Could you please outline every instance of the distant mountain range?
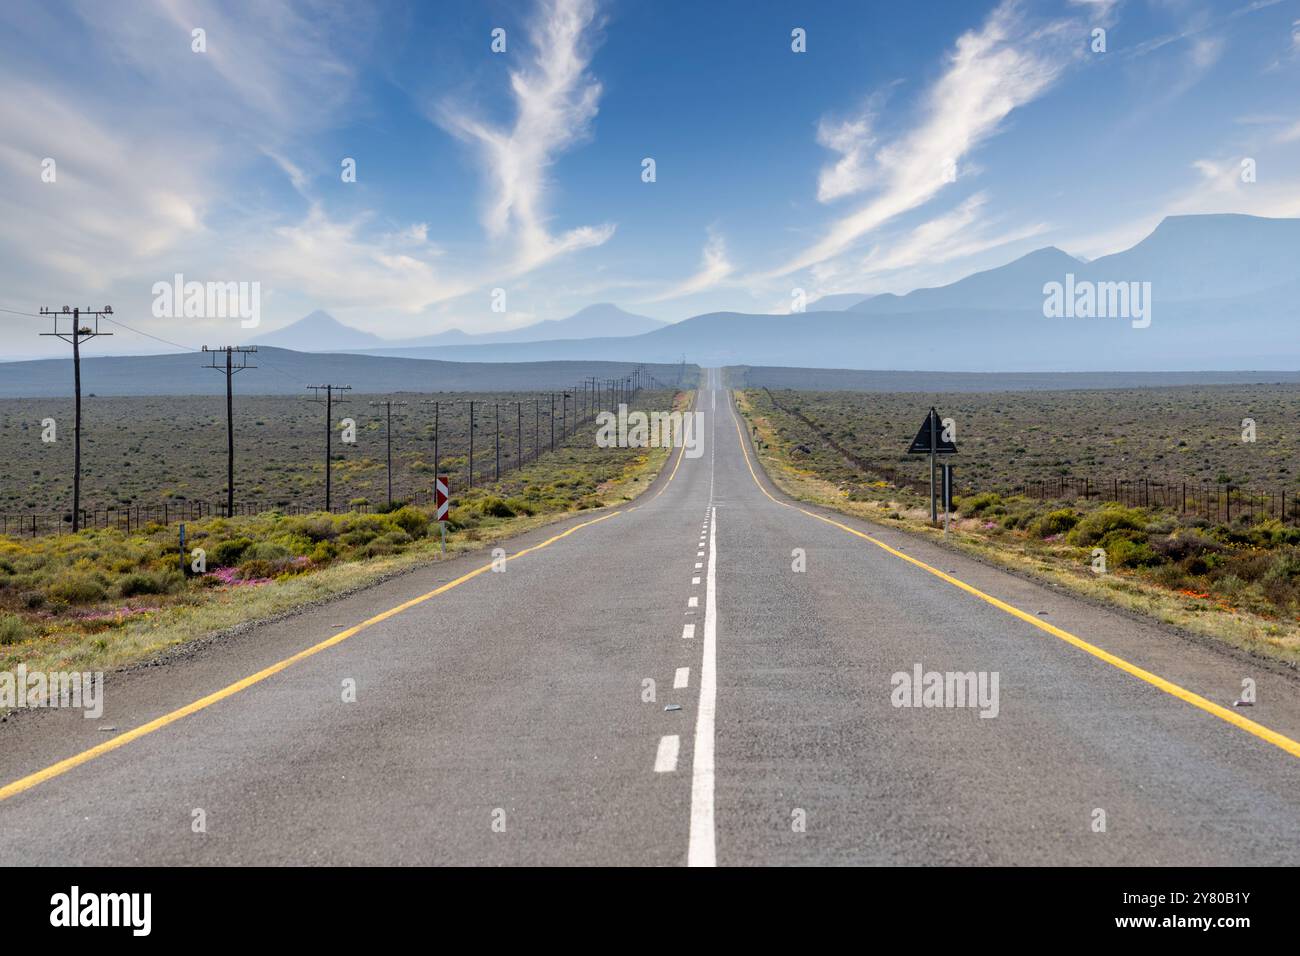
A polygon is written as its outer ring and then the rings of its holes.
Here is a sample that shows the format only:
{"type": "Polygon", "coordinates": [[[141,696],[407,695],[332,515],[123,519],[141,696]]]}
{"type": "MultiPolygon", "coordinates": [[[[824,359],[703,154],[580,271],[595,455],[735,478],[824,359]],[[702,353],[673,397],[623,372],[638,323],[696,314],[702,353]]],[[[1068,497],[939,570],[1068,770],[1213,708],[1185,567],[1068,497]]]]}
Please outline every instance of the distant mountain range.
{"type": "Polygon", "coordinates": [[[386,339],[343,324],[327,312],[318,310],[283,328],[254,338],[249,344],[314,352],[395,349],[516,342],[577,339],[601,336],[611,337],[634,336],[660,328],[667,324],[659,320],[627,312],[613,304],[602,303],[589,306],[564,319],[540,321],[511,330],[474,334],[455,329],[416,338],[386,339]]]}
{"type": "Polygon", "coordinates": [[[1128,250],[1085,263],[1054,247],[1039,249],[998,268],[982,271],[945,286],[863,298],[842,311],[818,311],[816,302],[805,312],[783,316],[724,312],[701,315],[637,336],[444,347],[382,352],[464,361],[532,361],[563,358],[616,359],[670,362],[681,357],[703,365],[757,365],[873,369],[941,369],[973,372],[1300,369],[1300,219],[1275,219],[1229,214],[1168,217],[1147,237],[1128,250]],[[1074,289],[1105,282],[1135,284],[1134,293],[1150,292],[1150,327],[1134,328],[1132,318],[1048,318],[1044,313],[1045,289],[1052,282],[1074,289]]]}
{"type": "MultiPolygon", "coordinates": [[[[804,313],[782,315],[717,312],[668,325],[606,304],[591,306],[564,320],[540,322],[511,331],[472,335],[457,331],[395,342],[353,329],[320,312],[257,339],[265,365],[288,374],[256,373],[256,381],[241,378],[239,388],[263,393],[294,390],[311,380],[339,380],[372,391],[565,386],[588,375],[618,374],[591,363],[655,363],[680,370],[682,360],[698,365],[902,371],[930,369],[937,373],[1026,373],[1019,387],[1041,387],[1044,372],[1248,372],[1251,381],[1291,381],[1272,372],[1300,369],[1300,219],[1275,219],[1236,215],[1197,215],[1170,217],[1132,248],[1085,263],[1052,246],[949,284],[898,295],[835,294],[812,302],[804,313]],[[1138,329],[1131,318],[1048,317],[1043,310],[1049,283],[1075,289],[1103,283],[1150,284],[1150,325],[1138,329]]],[[[221,383],[194,375],[195,355],[88,358],[82,362],[86,390],[111,394],[208,393],[221,383]]],[[[71,375],[67,359],[4,363],[0,396],[66,395],[71,375]]],[[[1232,376],[1217,375],[1188,381],[1238,381],[1232,376]]],[[[1078,377],[1062,377],[1060,387],[1080,387],[1078,377]]]]}

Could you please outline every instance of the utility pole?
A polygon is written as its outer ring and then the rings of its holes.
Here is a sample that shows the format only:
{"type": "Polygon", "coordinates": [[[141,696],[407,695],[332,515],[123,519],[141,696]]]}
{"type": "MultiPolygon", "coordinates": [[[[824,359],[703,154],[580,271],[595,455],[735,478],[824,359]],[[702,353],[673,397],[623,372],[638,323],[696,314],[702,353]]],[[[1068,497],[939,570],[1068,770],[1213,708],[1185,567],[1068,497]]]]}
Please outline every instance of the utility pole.
{"type": "Polygon", "coordinates": [[[246,347],[230,346],[211,348],[205,345],[201,352],[211,353],[210,364],[205,367],[224,372],[226,379],[227,455],[227,502],[226,517],[234,517],[234,450],[233,427],[233,401],[232,378],[234,374],[247,368],[257,368],[247,364],[247,355],[257,351],[256,347],[246,347]],[[217,364],[217,353],[225,353],[224,366],[217,364]],[[233,365],[233,355],[239,355],[241,364],[233,365]]]}
{"type": "Polygon", "coordinates": [[[518,469],[523,467],[522,442],[522,410],[523,402],[517,402],[517,436],[516,467],[518,469]]]}
{"type": "MultiPolygon", "coordinates": [[[[331,469],[332,447],[332,406],[334,402],[333,395],[335,391],[351,391],[351,386],[343,385],[323,384],[321,385],[309,385],[305,387],[314,391],[315,396],[311,401],[321,403],[320,390],[324,388],[326,396],[323,402],[326,406],[326,447],[325,470],[325,512],[331,512],[331,469]]],[[[340,403],[347,400],[340,398],[340,403]]]]}
{"type": "Polygon", "coordinates": [[[500,422],[499,413],[500,403],[494,403],[494,419],[495,441],[495,471],[494,480],[499,482],[500,478],[500,422]]]}
{"type": "Polygon", "coordinates": [[[549,394],[550,402],[550,450],[553,454],[555,446],[555,427],[554,404],[554,392],[549,394]]]}
{"type": "Polygon", "coordinates": [[[432,404],[435,412],[434,431],[434,469],[435,483],[440,472],[439,469],[440,462],[439,457],[439,432],[440,402],[436,400],[431,401],[425,400],[420,404],[432,404]]]}
{"type": "Polygon", "coordinates": [[[367,404],[371,406],[382,406],[386,408],[386,415],[387,501],[388,508],[391,512],[393,501],[392,486],[391,413],[393,405],[404,406],[409,403],[402,401],[394,401],[390,399],[380,401],[372,401],[367,404]]]}
{"type": "Polygon", "coordinates": [[[469,474],[467,488],[473,488],[473,464],[475,423],[474,400],[469,400],[470,412],[469,443],[468,470],[469,474]]]}
{"type": "Polygon", "coordinates": [[[57,337],[72,345],[73,352],[75,403],[74,448],[74,472],[72,522],[72,533],[80,531],[80,472],[81,450],[81,400],[80,343],[91,338],[112,333],[100,332],[98,325],[100,317],[114,314],[111,306],[106,306],[101,310],[84,310],[63,306],[61,312],[42,307],[39,314],[54,316],[54,331],[39,335],[57,337]],[[82,327],[81,322],[83,316],[94,316],[94,326],[82,327]],[[60,329],[60,318],[71,322],[71,329],[65,332],[60,329]]]}

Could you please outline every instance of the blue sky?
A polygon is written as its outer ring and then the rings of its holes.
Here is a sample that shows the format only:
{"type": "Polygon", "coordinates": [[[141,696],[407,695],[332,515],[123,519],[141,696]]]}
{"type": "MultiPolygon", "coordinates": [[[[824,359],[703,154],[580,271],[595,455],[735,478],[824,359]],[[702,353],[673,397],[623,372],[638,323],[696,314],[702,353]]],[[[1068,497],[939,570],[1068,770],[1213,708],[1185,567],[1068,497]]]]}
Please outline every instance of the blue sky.
{"type": "MultiPolygon", "coordinates": [[[[1089,258],[1132,245],[1168,214],[1210,212],[1300,216],[1300,3],[1295,0],[1094,0],[1090,2],[673,2],[562,0],[350,3],[176,0],[5,3],[0,17],[0,308],[112,303],[124,323],[186,346],[248,339],[231,318],[154,318],[151,286],[180,272],[189,280],[260,282],[263,329],[279,327],[318,307],[382,337],[499,329],[562,316],[600,300],[670,321],[713,310],[788,312],[794,293],[899,292],[952,280],[1049,244],[1089,258]],[[340,161],[356,159],[357,182],[341,182],[340,161]],[[506,52],[490,50],[493,29],[506,30],[506,52]],[[1240,163],[1255,160],[1257,181],[1241,182],[1240,163]],[[643,158],[656,160],[656,182],[642,182],[643,158]],[[505,289],[506,312],[492,312],[492,289],[505,289]],[[806,53],[791,50],[793,29],[806,30],[806,53]],[[43,159],[56,160],[56,182],[41,181],[43,159]],[[205,30],[206,52],[192,50],[193,29],[205,30]],[[1105,53],[1091,50],[1096,28],[1105,29],[1105,53]]],[[[3,314],[0,344],[9,355],[43,355],[24,318],[3,314]]],[[[158,351],[158,342],[125,333],[95,345],[99,351],[158,351]]]]}

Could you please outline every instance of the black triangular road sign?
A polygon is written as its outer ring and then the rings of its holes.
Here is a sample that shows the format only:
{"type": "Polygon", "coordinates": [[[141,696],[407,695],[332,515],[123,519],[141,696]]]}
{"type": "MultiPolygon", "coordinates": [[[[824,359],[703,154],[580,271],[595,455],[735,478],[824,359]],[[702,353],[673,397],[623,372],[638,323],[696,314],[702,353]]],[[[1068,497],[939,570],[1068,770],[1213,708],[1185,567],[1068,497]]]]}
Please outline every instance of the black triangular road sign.
{"type": "Polygon", "coordinates": [[[944,426],[935,409],[931,408],[926,418],[908,450],[908,454],[954,454],[958,452],[954,441],[943,439],[944,426]]]}

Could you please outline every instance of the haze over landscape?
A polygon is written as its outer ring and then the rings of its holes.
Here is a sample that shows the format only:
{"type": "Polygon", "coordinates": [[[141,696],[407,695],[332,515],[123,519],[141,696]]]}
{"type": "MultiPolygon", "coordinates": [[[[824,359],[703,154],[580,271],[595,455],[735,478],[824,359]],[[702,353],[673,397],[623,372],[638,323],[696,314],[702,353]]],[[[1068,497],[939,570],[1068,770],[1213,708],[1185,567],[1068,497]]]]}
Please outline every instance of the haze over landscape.
{"type": "Polygon", "coordinates": [[[128,28],[103,5],[76,5],[29,17],[20,6],[4,12],[5,105],[6,230],[0,227],[0,354],[10,359],[61,357],[56,340],[35,339],[37,307],[112,302],[121,325],[90,354],[146,354],[232,341],[308,351],[354,351],[458,361],[602,360],[978,371],[1272,369],[1297,365],[1294,324],[1300,151],[1292,78],[1300,43],[1285,3],[934,2],[924,15],[908,5],[821,4],[800,13],[801,51],[779,3],[750,4],[741,23],[718,7],[693,11],[689,30],[675,31],[647,5],[547,2],[507,18],[508,52],[478,50],[499,12],[469,3],[454,18],[412,5],[336,7],[327,27],[293,4],[233,45],[244,12],[200,5],[212,49],[174,48],[169,18],[143,15],[128,28]],[[1080,280],[1150,284],[1151,324],[1043,316],[1044,284],[1080,280]],[[261,302],[255,326],[221,315],[157,314],[156,283],[257,283],[261,302]],[[54,35],[93,36],[74,79],[34,55],[54,35]],[[680,70],[666,79],[647,50],[670,43],[680,70]],[[91,139],[101,147],[60,165],[57,143],[91,139]],[[439,57],[413,57],[419,35],[439,36],[439,57]],[[184,106],[194,98],[223,105],[196,123],[184,106]],[[700,83],[716,91],[706,109],[697,95],[700,83]],[[653,110],[635,91],[653,89],[653,110]],[[743,93],[724,79],[744,74],[743,93]],[[1234,333],[1216,341],[1218,321],[1234,333]]]}

